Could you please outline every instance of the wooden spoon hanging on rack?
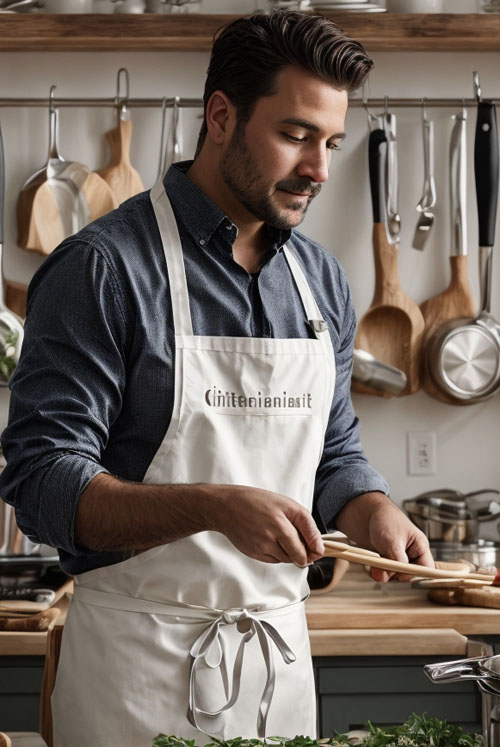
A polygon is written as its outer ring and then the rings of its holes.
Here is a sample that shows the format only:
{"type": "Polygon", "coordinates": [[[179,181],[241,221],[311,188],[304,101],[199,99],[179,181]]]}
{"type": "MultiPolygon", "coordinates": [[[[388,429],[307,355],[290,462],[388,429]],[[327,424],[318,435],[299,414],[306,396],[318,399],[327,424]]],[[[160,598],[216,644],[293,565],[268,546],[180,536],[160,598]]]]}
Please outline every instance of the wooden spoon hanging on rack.
{"type": "MultiPolygon", "coordinates": [[[[360,320],[355,342],[355,348],[367,351],[377,359],[404,372],[407,378],[407,386],[398,396],[415,393],[419,387],[419,376],[420,354],[424,328],[424,320],[417,304],[404,293],[401,287],[398,272],[398,244],[390,241],[386,222],[385,168],[387,153],[387,140],[383,129],[375,129],[370,132],[369,149],[369,169],[374,221],[373,232],[373,245],[375,264],[375,289],[373,299],[370,307],[360,320]]],[[[380,395],[381,393],[358,384],[353,380],[352,391],[380,395]]]]}
{"type": "Polygon", "coordinates": [[[108,166],[96,172],[111,188],[119,204],[144,190],[144,186],[139,174],[130,161],[130,147],[132,132],[132,123],[127,112],[121,113],[116,127],[105,134],[111,149],[111,158],[108,166]]]}

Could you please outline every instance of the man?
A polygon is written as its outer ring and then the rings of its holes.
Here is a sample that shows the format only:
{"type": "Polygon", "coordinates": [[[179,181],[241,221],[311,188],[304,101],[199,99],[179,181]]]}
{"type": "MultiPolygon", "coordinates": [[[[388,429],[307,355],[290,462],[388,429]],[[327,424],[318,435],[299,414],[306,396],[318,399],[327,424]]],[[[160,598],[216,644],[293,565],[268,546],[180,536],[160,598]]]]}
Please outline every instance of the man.
{"type": "Polygon", "coordinates": [[[75,575],[75,593],[66,624],[53,703],[56,747],[146,746],[160,730],[201,741],[206,733],[223,737],[315,734],[315,694],[304,607],[307,592],[307,565],[324,554],[320,530],[337,527],[359,543],[396,559],[433,564],[426,539],[387,496],[388,486],[364,458],[349,393],[355,319],[346,279],[332,255],[294,230],[328,176],[331,156],[343,139],[348,93],[361,85],[372,64],[361,47],[327,20],[291,11],[237,20],[220,33],[214,45],[204,94],[205,118],[194,162],[172,166],[164,180],[65,242],[46,260],[31,284],[23,355],[13,379],[10,422],[3,439],[8,462],[1,485],[2,495],[16,506],[19,525],[27,534],[59,548],[62,566],[75,575]]]}

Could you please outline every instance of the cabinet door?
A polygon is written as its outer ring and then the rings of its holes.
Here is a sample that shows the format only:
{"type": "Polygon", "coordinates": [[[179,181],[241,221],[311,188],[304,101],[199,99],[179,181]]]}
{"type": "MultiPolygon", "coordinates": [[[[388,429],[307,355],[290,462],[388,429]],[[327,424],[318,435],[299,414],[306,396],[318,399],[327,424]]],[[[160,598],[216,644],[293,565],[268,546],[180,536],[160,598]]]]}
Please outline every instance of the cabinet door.
{"type": "Polygon", "coordinates": [[[480,698],[474,682],[453,683],[441,685],[433,684],[425,675],[423,669],[424,664],[436,661],[452,660],[457,657],[322,657],[314,659],[318,702],[318,733],[320,737],[327,737],[353,729],[364,728],[369,720],[373,725],[384,726],[404,723],[412,713],[429,715],[458,724],[468,731],[481,732],[480,698]]]}
{"type": "Polygon", "coordinates": [[[0,731],[38,731],[39,719],[40,695],[44,662],[44,657],[26,656],[5,656],[0,658],[0,731]]]}

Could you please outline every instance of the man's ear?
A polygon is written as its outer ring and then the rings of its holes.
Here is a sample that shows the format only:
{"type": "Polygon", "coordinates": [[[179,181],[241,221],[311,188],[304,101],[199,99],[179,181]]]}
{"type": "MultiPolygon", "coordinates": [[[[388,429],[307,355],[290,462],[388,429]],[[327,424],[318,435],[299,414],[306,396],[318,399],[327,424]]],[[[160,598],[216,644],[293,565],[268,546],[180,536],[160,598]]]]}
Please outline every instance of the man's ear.
{"type": "Polygon", "coordinates": [[[236,120],[236,110],[229,99],[223,91],[217,90],[211,95],[207,104],[205,117],[208,134],[216,145],[222,145],[225,139],[232,134],[236,120]]]}

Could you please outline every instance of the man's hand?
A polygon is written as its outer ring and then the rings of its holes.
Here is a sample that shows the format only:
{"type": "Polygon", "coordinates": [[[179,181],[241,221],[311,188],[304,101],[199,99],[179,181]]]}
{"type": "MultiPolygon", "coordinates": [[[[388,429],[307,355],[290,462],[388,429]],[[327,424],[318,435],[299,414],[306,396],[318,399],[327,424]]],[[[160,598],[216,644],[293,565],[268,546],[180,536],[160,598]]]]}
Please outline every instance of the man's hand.
{"type": "MultiPolygon", "coordinates": [[[[380,493],[365,493],[353,499],[339,512],[336,522],[337,528],[361,546],[374,550],[384,557],[403,562],[409,562],[433,567],[434,563],[427,538],[388,497],[380,493]]],[[[402,581],[408,581],[412,576],[405,574],[397,574],[379,569],[371,568],[371,574],[374,580],[384,582],[393,576],[402,581]]]]}
{"type": "Polygon", "coordinates": [[[324,555],[324,547],[320,533],[310,513],[300,504],[294,500],[276,493],[252,487],[235,485],[237,486],[220,486],[219,498],[215,507],[213,524],[211,528],[222,533],[234,544],[236,548],[251,558],[270,563],[292,563],[303,567],[324,555]]]}

